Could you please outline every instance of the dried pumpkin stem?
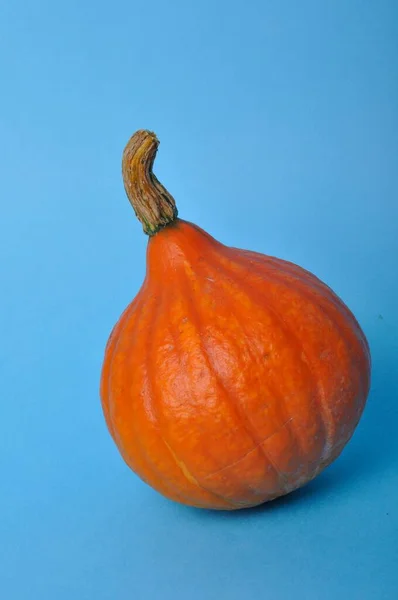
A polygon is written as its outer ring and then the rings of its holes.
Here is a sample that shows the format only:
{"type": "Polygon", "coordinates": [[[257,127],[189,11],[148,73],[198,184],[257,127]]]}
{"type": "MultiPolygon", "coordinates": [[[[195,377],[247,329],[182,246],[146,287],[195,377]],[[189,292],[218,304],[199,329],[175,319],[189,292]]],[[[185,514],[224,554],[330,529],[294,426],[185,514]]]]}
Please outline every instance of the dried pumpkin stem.
{"type": "Polygon", "coordinates": [[[161,184],[153,173],[152,169],[159,142],[155,134],[145,130],[139,130],[131,137],[124,150],[122,161],[122,171],[125,190],[137,217],[142,224],[144,232],[149,235],[154,234],[177,218],[177,209],[174,199],[161,184]]]}

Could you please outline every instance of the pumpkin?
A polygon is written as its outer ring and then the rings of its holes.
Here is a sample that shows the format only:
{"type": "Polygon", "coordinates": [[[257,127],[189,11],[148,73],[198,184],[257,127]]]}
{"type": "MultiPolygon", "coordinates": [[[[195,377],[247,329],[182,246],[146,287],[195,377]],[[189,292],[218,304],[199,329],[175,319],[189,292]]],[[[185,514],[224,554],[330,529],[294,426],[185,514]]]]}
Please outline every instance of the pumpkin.
{"type": "Polygon", "coordinates": [[[175,201],[155,177],[152,168],[159,141],[153,133],[141,130],[134,134],[125,148],[122,164],[125,189],[136,214],[149,238],[147,250],[147,271],[143,285],[112,331],[106,348],[101,380],[101,399],[107,426],[124,460],[139,477],[166,497],[184,504],[209,509],[231,510],[255,506],[288,493],[306,484],[337,458],[351,437],[364,409],[370,382],[370,354],[365,336],[352,313],[330,288],[309,272],[289,262],[257,253],[225,246],[195,225],[178,218],[175,201]]]}

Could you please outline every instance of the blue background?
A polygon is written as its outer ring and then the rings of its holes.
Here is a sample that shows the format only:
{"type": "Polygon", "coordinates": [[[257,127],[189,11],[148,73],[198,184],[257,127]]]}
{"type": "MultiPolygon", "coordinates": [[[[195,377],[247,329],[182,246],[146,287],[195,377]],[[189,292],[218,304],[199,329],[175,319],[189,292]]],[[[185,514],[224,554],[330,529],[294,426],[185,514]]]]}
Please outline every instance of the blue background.
{"type": "Polygon", "coordinates": [[[398,7],[396,2],[355,0],[190,1],[3,1],[0,6],[0,252],[0,365],[1,375],[0,432],[0,596],[7,600],[157,600],[346,599],[390,600],[398,597],[397,358],[398,344],[398,207],[398,7]],[[336,290],[356,314],[369,339],[373,356],[373,386],[366,411],[354,438],[340,459],[310,486],[292,496],[259,509],[231,514],[197,511],[168,502],[138,480],[123,463],[106,430],[97,393],[103,350],[111,327],[140,286],[144,275],[146,241],[125,197],[120,174],[121,151],[130,135],[142,126],[156,131],[161,141],[155,172],[178,201],[181,217],[198,223],[223,242],[291,259],[316,273],[336,290]]]}

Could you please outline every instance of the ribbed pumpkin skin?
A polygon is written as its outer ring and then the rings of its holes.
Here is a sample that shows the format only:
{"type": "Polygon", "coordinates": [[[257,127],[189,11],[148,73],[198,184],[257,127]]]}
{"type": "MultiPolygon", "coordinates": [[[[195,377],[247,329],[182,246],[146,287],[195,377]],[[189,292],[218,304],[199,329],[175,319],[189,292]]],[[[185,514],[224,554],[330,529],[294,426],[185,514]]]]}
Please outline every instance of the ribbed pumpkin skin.
{"type": "Polygon", "coordinates": [[[149,239],[146,279],[138,295],[122,315],[111,335],[106,349],[101,381],[101,397],[108,427],[126,463],[146,482],[165,496],[182,503],[198,507],[229,510],[254,506],[292,491],[312,479],[337,457],[352,435],[364,408],[370,381],[370,355],[365,337],[351,312],[331,290],[313,275],[293,264],[263,255],[224,246],[194,225],[178,219],[149,239]]]}

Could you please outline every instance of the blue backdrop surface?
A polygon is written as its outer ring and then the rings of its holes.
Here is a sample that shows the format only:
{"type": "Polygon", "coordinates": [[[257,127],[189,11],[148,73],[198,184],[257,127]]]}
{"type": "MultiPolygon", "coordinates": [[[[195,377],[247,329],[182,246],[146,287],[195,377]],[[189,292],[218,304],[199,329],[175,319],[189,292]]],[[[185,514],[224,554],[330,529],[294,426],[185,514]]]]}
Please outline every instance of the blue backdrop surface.
{"type": "Polygon", "coordinates": [[[398,444],[397,440],[398,262],[398,5],[392,0],[355,0],[177,1],[71,0],[67,2],[4,0],[0,5],[0,207],[0,335],[0,458],[2,490],[0,498],[0,596],[7,600],[183,600],[319,599],[392,600],[398,597],[398,444]],[[256,510],[225,514],[192,510],[166,501],[141,482],[123,463],[106,430],[97,392],[104,345],[114,322],[137,291],[144,277],[146,240],[125,197],[120,176],[120,153],[131,133],[141,127],[155,130],[161,141],[155,172],[178,201],[181,216],[198,224],[225,243],[287,258],[314,272],[334,288],[355,313],[369,339],[373,357],[373,382],[368,407],[353,439],[337,463],[301,492],[256,510]]]}

